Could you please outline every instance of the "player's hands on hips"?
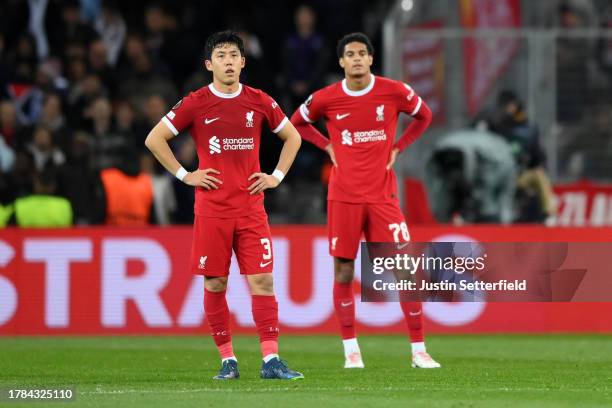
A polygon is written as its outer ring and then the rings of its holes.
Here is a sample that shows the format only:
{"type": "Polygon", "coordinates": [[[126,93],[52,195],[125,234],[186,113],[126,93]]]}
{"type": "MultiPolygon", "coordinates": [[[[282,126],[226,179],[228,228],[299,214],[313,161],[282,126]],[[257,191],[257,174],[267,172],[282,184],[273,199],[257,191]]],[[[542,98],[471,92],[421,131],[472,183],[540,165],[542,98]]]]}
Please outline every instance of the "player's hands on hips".
{"type": "Polygon", "coordinates": [[[277,187],[281,182],[275,177],[271,175],[264,173],[254,173],[247,180],[255,180],[248,188],[251,195],[257,194],[263,192],[264,190],[277,187]]]}
{"type": "Polygon", "coordinates": [[[394,164],[399,153],[399,149],[395,148],[393,148],[390,155],[388,164],[387,165],[386,169],[389,170],[393,167],[394,164]]]}
{"type": "Polygon", "coordinates": [[[330,142],[325,149],[325,150],[328,154],[334,166],[337,167],[337,164],[334,151],[332,146],[330,142]]]}
{"type": "Polygon", "coordinates": [[[222,184],[222,181],[213,176],[213,174],[221,174],[218,170],[210,168],[206,169],[199,169],[193,172],[188,173],[184,178],[183,182],[191,186],[201,187],[207,190],[215,190],[219,188],[218,184],[222,184]]]}

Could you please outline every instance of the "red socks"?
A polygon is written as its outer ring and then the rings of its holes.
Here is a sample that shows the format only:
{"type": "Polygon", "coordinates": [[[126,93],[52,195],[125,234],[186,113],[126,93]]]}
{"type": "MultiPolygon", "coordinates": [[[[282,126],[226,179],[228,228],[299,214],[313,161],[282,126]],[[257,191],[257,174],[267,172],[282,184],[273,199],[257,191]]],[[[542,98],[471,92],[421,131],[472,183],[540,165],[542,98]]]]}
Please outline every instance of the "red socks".
{"type": "MultiPolygon", "coordinates": [[[[231,341],[230,320],[229,310],[226,299],[226,291],[218,292],[212,292],[205,289],[204,302],[205,313],[211,332],[214,341],[217,346],[222,359],[231,358],[235,358],[234,355],[231,341]]],[[[278,337],[279,333],[278,324],[278,305],[274,296],[268,296],[252,295],[252,308],[253,318],[255,322],[260,339],[261,350],[263,357],[273,354],[278,354],[278,337]]]]}
{"type": "Polygon", "coordinates": [[[273,354],[278,354],[278,338],[279,334],[278,321],[278,305],[275,296],[256,295],[252,295],[252,309],[253,319],[256,325],[260,340],[260,346],[263,357],[273,354]]]}
{"type": "Polygon", "coordinates": [[[341,283],[334,281],[333,294],[333,298],[336,316],[337,316],[340,326],[341,334],[343,339],[351,339],[356,337],[355,324],[355,306],[353,290],[353,283],[341,283]]]}
{"type": "Polygon", "coordinates": [[[218,349],[222,359],[230,358],[234,357],[231,340],[230,319],[229,310],[226,299],[226,291],[218,292],[212,292],[205,289],[204,298],[204,307],[205,313],[211,332],[214,341],[218,349]]]}
{"type": "Polygon", "coordinates": [[[400,302],[401,308],[404,314],[408,329],[410,338],[412,343],[423,342],[424,340],[424,330],[423,323],[422,302],[400,302]]]}

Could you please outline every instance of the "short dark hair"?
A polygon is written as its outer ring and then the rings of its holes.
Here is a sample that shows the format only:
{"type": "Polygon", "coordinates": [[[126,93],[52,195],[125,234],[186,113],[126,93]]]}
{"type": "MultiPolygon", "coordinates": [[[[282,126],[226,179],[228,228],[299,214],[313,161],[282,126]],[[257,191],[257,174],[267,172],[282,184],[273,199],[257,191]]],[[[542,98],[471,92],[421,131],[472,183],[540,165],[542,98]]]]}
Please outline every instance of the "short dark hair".
{"type": "Polygon", "coordinates": [[[374,53],[374,48],[368,36],[360,32],[355,32],[346,35],[339,40],[337,46],[337,54],[338,58],[342,58],[344,53],[344,49],[346,45],[352,42],[357,42],[365,44],[366,48],[367,48],[368,54],[373,55],[374,53]]]}
{"type": "Polygon", "coordinates": [[[503,107],[511,103],[515,103],[519,105],[520,101],[517,95],[514,91],[506,89],[504,89],[499,93],[497,103],[498,101],[498,106],[503,107]]]}
{"type": "Polygon", "coordinates": [[[240,52],[242,57],[244,54],[244,44],[242,40],[238,34],[233,31],[227,30],[225,31],[215,32],[208,37],[205,46],[204,59],[211,60],[213,50],[219,46],[225,44],[231,44],[236,45],[240,52]]]}

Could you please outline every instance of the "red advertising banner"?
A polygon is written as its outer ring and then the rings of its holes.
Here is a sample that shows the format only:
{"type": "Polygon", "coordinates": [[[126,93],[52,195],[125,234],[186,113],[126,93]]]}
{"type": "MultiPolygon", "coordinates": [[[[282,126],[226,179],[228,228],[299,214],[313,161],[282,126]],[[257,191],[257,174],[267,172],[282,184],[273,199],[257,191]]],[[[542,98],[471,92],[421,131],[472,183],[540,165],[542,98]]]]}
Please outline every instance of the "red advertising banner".
{"type": "MultiPolygon", "coordinates": [[[[472,115],[476,114],[480,108],[490,89],[509,64],[520,44],[520,40],[513,38],[493,36],[489,38],[468,37],[463,40],[465,89],[468,111],[472,115]]],[[[520,0],[460,0],[461,25],[466,29],[507,29],[520,27],[521,17],[520,0]]]]}
{"type": "MultiPolygon", "coordinates": [[[[0,231],[0,335],[107,334],[169,334],[208,333],[202,306],[203,282],[201,277],[191,275],[187,268],[191,239],[191,228],[167,228],[120,229],[112,228],[83,228],[60,230],[23,230],[11,229],[0,231]]],[[[333,274],[324,227],[290,226],[273,228],[275,289],[279,303],[279,315],[282,333],[336,333],[331,294],[333,274]]],[[[438,302],[423,305],[429,333],[527,332],[612,332],[612,303],[514,303],[438,302]]],[[[414,241],[448,241],[473,240],[485,242],[551,242],[612,242],[612,228],[483,227],[463,228],[434,227],[412,229],[411,234],[414,241]]],[[[365,333],[403,333],[404,322],[398,303],[375,303],[357,302],[358,329],[365,333]]],[[[231,268],[228,296],[234,332],[254,333],[248,289],[234,262],[231,268]]]]}
{"type": "Polygon", "coordinates": [[[582,181],[575,183],[556,185],[554,187],[554,192],[556,197],[557,209],[557,221],[559,226],[612,226],[612,185],[608,184],[598,184],[587,181],[582,181]]]}
{"type": "Polygon", "coordinates": [[[404,31],[401,41],[402,77],[427,103],[433,114],[433,125],[443,124],[445,120],[444,92],[445,64],[443,39],[420,35],[411,33],[411,30],[428,30],[439,29],[443,27],[442,21],[433,21],[428,23],[412,26],[404,31]]]}

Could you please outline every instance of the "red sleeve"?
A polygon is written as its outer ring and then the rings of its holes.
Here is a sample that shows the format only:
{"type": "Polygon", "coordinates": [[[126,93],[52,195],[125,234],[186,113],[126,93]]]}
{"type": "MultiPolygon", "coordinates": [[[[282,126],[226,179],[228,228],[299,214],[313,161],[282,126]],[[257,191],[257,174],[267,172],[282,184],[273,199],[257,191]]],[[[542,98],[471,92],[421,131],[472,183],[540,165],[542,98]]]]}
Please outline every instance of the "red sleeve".
{"type": "Polygon", "coordinates": [[[190,127],[193,121],[195,115],[196,105],[193,94],[190,94],[183,98],[178,102],[173,107],[161,120],[172,132],[176,136],[180,132],[190,127]]]}
{"type": "Polygon", "coordinates": [[[432,114],[426,103],[419,98],[420,103],[419,108],[413,116],[414,118],[410,124],[405,130],[398,141],[393,145],[401,152],[420,137],[428,127],[432,119],[432,114]]]}
{"type": "Polygon", "coordinates": [[[285,125],[288,121],[287,117],[278,104],[274,99],[264,92],[262,92],[262,96],[263,110],[268,125],[273,133],[278,133],[285,125]]]}
{"type": "Polygon", "coordinates": [[[309,123],[313,123],[317,121],[324,116],[324,99],[320,93],[320,90],[309,96],[304,103],[300,106],[298,110],[305,122],[309,123]]]}
{"type": "Polygon", "coordinates": [[[396,86],[398,102],[398,110],[408,114],[414,116],[418,113],[422,106],[423,102],[421,98],[409,85],[402,82],[397,81],[396,86]]]}
{"type": "Polygon", "coordinates": [[[330,140],[320,133],[313,125],[306,121],[301,112],[298,108],[294,113],[291,118],[292,123],[298,131],[301,137],[305,140],[313,144],[322,150],[324,150],[330,144],[330,140]]]}

